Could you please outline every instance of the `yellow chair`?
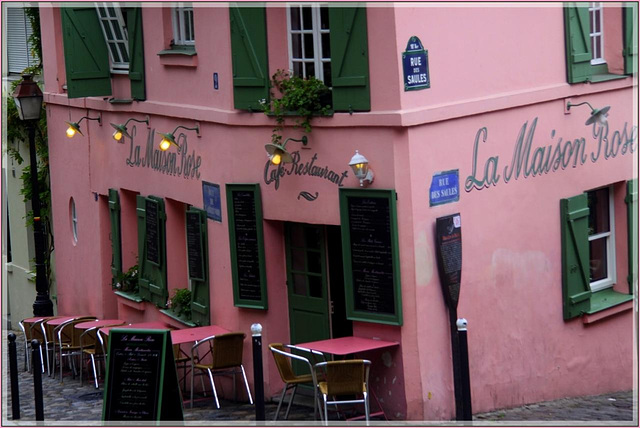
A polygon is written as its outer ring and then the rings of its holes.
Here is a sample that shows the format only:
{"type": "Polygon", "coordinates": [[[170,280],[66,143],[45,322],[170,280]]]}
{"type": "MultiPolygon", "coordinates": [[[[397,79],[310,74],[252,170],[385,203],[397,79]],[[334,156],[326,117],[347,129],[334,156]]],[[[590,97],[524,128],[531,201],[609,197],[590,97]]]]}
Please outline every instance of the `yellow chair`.
{"type": "Polygon", "coordinates": [[[287,408],[284,419],[288,419],[290,408],[296,394],[297,388],[300,384],[311,384],[314,389],[314,419],[316,419],[318,399],[316,388],[317,383],[315,371],[309,359],[302,356],[287,351],[287,349],[309,352],[324,359],[323,354],[319,352],[297,347],[293,345],[284,345],[281,343],[273,343],[268,346],[272,353],[281,378],[285,385],[282,391],[276,412],[273,420],[276,421],[287,391],[292,388],[292,393],[287,408]],[[300,361],[308,367],[309,373],[298,375],[295,374],[291,363],[292,359],[300,361]]]}
{"type": "Polygon", "coordinates": [[[315,365],[316,371],[320,370],[323,372],[325,380],[318,382],[318,389],[323,398],[324,408],[324,417],[325,425],[328,425],[328,405],[349,404],[363,403],[365,412],[365,420],[368,426],[369,418],[369,398],[368,381],[370,366],[371,364],[369,360],[341,360],[337,361],[322,362],[315,365]],[[338,400],[337,396],[350,396],[348,399],[338,400]],[[332,400],[327,400],[330,396],[335,398],[332,400]],[[357,398],[350,398],[355,395],[357,398]]]}
{"type": "Polygon", "coordinates": [[[194,374],[195,370],[207,371],[210,379],[217,408],[219,409],[220,406],[214,381],[214,377],[218,375],[233,375],[234,396],[236,393],[235,376],[238,372],[242,374],[250,403],[253,404],[253,402],[244,367],[242,363],[243,351],[243,343],[246,336],[244,333],[237,332],[213,336],[205,338],[193,345],[191,349],[191,407],[193,407],[194,383],[194,374]],[[210,355],[211,363],[203,363],[203,360],[210,355]],[[201,346],[207,351],[202,355],[199,354],[201,346]]]}

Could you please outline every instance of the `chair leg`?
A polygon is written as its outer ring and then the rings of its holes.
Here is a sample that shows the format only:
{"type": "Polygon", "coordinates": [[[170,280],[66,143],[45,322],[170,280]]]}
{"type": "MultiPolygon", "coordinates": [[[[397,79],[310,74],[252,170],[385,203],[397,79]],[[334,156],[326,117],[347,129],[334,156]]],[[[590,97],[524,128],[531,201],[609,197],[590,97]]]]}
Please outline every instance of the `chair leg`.
{"type": "Polygon", "coordinates": [[[194,371],[193,362],[192,364],[190,377],[191,381],[190,383],[191,387],[190,398],[190,407],[193,408],[193,404],[194,386],[194,371]]]}
{"type": "Polygon", "coordinates": [[[369,424],[369,397],[367,392],[365,392],[363,393],[364,397],[364,400],[365,416],[366,425],[368,426],[369,424]]]}
{"type": "Polygon", "coordinates": [[[323,394],[324,408],[324,423],[327,427],[328,425],[328,419],[327,400],[327,395],[325,394],[323,394]]]}
{"type": "Polygon", "coordinates": [[[283,401],[287,390],[288,390],[289,384],[285,384],[285,386],[282,391],[282,392],[277,408],[273,421],[277,421],[278,415],[283,401]]]}
{"type": "Polygon", "coordinates": [[[249,387],[245,371],[245,370],[242,364],[240,367],[242,371],[242,373],[244,380],[245,385],[247,392],[249,398],[250,404],[254,404],[249,387]]]}
{"type": "Polygon", "coordinates": [[[211,383],[215,400],[217,409],[220,409],[220,405],[219,402],[215,385],[212,373],[210,369],[207,369],[211,383]]]}
{"type": "Polygon", "coordinates": [[[292,403],[294,399],[297,389],[298,385],[296,384],[295,384],[288,404],[286,413],[285,414],[285,420],[288,420],[288,417],[292,403]]]}
{"type": "Polygon", "coordinates": [[[93,354],[90,354],[93,370],[94,377],[94,381],[96,389],[98,389],[98,376],[96,366],[95,359],[93,354]]]}

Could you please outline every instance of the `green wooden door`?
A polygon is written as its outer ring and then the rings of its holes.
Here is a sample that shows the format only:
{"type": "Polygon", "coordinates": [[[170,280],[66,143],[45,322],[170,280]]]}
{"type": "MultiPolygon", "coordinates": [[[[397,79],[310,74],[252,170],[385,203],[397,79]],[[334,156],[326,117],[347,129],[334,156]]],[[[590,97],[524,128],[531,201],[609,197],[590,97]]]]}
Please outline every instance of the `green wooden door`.
{"type": "Polygon", "coordinates": [[[327,284],[327,277],[324,226],[296,223],[285,223],[288,298],[289,302],[290,339],[293,344],[317,340],[328,339],[330,335],[327,284]]]}

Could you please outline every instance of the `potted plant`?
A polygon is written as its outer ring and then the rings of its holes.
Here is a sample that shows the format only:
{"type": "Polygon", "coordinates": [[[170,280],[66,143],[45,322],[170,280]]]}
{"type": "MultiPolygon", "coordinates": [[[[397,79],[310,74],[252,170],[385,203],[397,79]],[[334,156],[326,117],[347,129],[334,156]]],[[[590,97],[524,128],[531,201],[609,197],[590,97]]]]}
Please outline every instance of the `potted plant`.
{"type": "Polygon", "coordinates": [[[131,267],[125,272],[120,272],[115,278],[114,284],[114,288],[119,291],[138,293],[138,264],[136,264],[131,267]]]}
{"type": "Polygon", "coordinates": [[[177,317],[189,320],[191,317],[191,306],[192,294],[190,290],[186,288],[179,288],[174,290],[173,295],[169,301],[169,306],[171,310],[177,317]]]}
{"type": "Polygon", "coordinates": [[[270,81],[271,91],[271,104],[263,103],[264,112],[269,116],[273,116],[277,122],[272,135],[272,144],[282,144],[282,133],[286,116],[296,115],[294,128],[302,128],[307,134],[312,130],[310,122],[313,115],[328,115],[331,109],[331,91],[323,82],[313,77],[305,79],[297,76],[293,76],[287,71],[278,69],[270,81]],[[273,90],[278,91],[276,95],[273,90]]]}

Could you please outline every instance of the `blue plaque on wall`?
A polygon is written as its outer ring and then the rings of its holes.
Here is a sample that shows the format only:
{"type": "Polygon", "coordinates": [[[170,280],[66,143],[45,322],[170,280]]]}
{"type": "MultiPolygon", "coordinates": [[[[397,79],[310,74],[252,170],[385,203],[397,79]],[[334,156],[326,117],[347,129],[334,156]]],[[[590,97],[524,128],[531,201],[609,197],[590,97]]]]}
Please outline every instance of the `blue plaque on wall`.
{"type": "Polygon", "coordinates": [[[204,209],[207,213],[207,217],[218,222],[222,222],[221,212],[220,189],[220,185],[204,181],[202,182],[203,188],[203,201],[204,209]]]}
{"type": "Polygon", "coordinates": [[[429,196],[430,206],[434,206],[459,201],[459,178],[458,169],[449,171],[436,173],[433,175],[431,185],[429,191],[429,196]]]}
{"type": "Polygon", "coordinates": [[[430,82],[428,64],[428,52],[423,47],[421,42],[418,37],[412,35],[407,44],[406,51],[402,53],[404,84],[404,91],[425,89],[430,87],[430,82]]]}

